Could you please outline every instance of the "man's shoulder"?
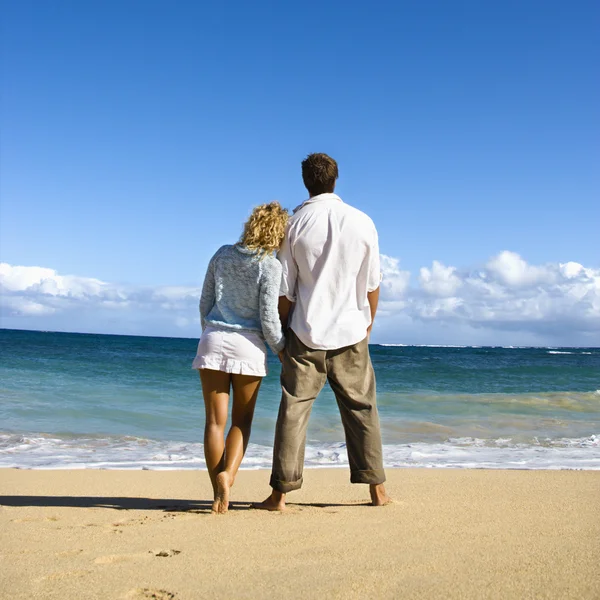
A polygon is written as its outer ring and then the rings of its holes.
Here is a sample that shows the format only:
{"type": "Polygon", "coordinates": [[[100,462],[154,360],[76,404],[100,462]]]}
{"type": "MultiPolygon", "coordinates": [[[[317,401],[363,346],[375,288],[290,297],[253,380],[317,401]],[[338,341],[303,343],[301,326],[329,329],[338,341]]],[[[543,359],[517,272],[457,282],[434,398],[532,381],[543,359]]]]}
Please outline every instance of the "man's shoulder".
{"type": "Polygon", "coordinates": [[[339,199],[335,202],[329,201],[313,203],[306,201],[293,209],[293,213],[288,222],[292,224],[314,213],[328,212],[330,211],[349,214],[373,224],[372,220],[367,214],[355,207],[339,199]]]}
{"type": "Polygon", "coordinates": [[[344,203],[342,213],[345,224],[344,230],[347,231],[350,235],[357,236],[356,239],[362,239],[372,245],[377,242],[378,235],[376,227],[371,217],[359,209],[349,204],[344,203]]]}
{"type": "Polygon", "coordinates": [[[348,223],[352,223],[353,227],[364,234],[371,240],[376,239],[377,235],[377,229],[371,217],[359,209],[343,201],[325,203],[321,202],[317,203],[305,203],[299,207],[290,218],[288,224],[288,235],[293,241],[297,233],[303,229],[306,224],[313,222],[315,219],[320,220],[321,216],[325,216],[339,220],[340,216],[348,223]]]}
{"type": "Polygon", "coordinates": [[[310,209],[311,205],[301,204],[293,210],[292,214],[288,219],[286,236],[288,236],[296,231],[299,224],[304,222],[311,217],[312,213],[310,209]]]}
{"type": "Polygon", "coordinates": [[[357,208],[349,204],[345,203],[343,205],[349,214],[351,214],[357,219],[369,224],[370,226],[375,227],[375,225],[371,217],[364,212],[357,208]]]}

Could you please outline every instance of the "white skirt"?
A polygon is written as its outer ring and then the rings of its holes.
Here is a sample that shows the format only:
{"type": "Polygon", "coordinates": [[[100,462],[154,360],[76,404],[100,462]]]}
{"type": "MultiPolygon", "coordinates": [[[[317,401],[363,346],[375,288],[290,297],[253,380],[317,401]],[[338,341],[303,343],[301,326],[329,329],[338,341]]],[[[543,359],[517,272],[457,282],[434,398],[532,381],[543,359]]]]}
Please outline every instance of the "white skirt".
{"type": "Polygon", "coordinates": [[[256,333],[246,331],[224,330],[207,326],[203,332],[198,345],[197,354],[192,365],[192,369],[208,369],[221,371],[229,373],[264,377],[267,373],[267,353],[265,344],[262,338],[256,333]]]}

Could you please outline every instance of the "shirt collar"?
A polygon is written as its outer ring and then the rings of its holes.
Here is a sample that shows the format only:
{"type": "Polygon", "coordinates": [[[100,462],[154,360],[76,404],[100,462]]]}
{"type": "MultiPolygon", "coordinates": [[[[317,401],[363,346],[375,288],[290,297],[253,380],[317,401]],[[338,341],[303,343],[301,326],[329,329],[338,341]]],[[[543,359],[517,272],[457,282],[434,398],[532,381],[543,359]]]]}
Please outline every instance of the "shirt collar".
{"type": "Polygon", "coordinates": [[[337,194],[333,193],[324,193],[311,197],[305,201],[293,210],[293,213],[295,213],[306,205],[312,203],[328,200],[336,200],[340,202],[343,202],[337,194]]]}
{"type": "Polygon", "coordinates": [[[259,251],[256,249],[251,249],[246,246],[242,245],[241,243],[237,243],[236,245],[235,243],[235,248],[240,252],[244,254],[255,254],[259,251]]]}

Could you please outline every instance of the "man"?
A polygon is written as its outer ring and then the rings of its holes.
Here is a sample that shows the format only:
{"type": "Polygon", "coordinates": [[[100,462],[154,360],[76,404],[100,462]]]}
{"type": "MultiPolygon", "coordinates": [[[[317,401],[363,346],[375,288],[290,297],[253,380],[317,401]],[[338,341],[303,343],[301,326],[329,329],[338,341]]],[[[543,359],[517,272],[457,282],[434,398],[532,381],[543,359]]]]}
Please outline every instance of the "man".
{"type": "Polygon", "coordinates": [[[385,480],[379,419],[376,404],[375,378],[369,355],[368,341],[378,303],[380,278],[378,239],[374,224],[368,216],[343,202],[334,192],[338,171],[337,162],[325,154],[310,154],[302,163],[302,177],[310,196],[294,213],[289,222],[286,238],[278,256],[283,268],[279,307],[282,324],[288,326],[285,349],[280,355],[282,362],[282,396],[276,429],[271,479],[272,495],[256,507],[267,510],[284,510],[286,493],[301,488],[308,420],[313,402],[328,380],[335,394],[344,427],[352,482],[369,484],[372,505],[379,506],[390,502],[383,484],[385,480]]]}

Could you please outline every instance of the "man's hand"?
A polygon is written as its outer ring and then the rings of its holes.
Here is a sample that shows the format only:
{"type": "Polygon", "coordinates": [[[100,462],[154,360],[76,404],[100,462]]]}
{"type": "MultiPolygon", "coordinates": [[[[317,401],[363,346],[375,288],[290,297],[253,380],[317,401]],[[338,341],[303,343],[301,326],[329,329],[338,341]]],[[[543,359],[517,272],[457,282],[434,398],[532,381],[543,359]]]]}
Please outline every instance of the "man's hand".
{"type": "Polygon", "coordinates": [[[278,353],[278,357],[281,363],[283,363],[284,350],[283,350],[278,353]]]}

